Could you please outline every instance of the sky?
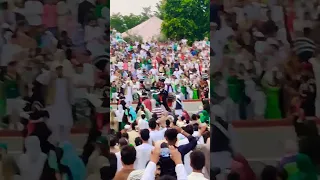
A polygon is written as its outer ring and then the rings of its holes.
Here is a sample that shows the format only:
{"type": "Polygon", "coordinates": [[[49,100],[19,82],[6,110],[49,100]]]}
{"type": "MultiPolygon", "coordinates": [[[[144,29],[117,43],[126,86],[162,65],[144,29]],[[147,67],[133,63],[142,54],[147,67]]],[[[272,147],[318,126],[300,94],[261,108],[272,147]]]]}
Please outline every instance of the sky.
{"type": "Polygon", "coordinates": [[[155,9],[156,3],[157,3],[161,0],[110,0],[110,9],[111,15],[115,13],[120,13],[123,15],[128,15],[131,13],[138,15],[139,14],[142,12],[143,7],[146,7],[151,6],[153,12],[155,9]]]}

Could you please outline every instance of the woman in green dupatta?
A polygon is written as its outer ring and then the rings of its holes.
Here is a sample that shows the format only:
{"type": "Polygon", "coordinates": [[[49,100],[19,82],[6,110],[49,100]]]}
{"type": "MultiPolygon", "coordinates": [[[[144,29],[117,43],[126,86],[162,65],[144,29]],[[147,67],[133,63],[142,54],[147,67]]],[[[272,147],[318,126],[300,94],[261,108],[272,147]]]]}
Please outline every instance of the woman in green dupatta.
{"type": "Polygon", "coordinates": [[[184,96],[184,99],[188,99],[187,90],[186,84],[187,83],[183,82],[181,84],[181,92],[184,96]]]}
{"type": "Polygon", "coordinates": [[[282,117],[282,115],[280,107],[280,98],[279,100],[280,92],[280,88],[278,80],[277,80],[275,75],[273,74],[272,80],[270,80],[264,85],[267,101],[265,113],[265,118],[268,119],[281,119],[282,117]]]}
{"type": "Polygon", "coordinates": [[[199,91],[198,93],[199,90],[197,85],[193,84],[192,87],[193,94],[192,99],[194,100],[198,100],[199,98],[199,91]]]}
{"type": "Polygon", "coordinates": [[[288,179],[290,180],[318,180],[316,167],[314,165],[309,157],[310,156],[308,156],[304,154],[298,154],[296,158],[297,158],[296,161],[299,171],[296,176],[293,176],[288,179]]]}
{"type": "Polygon", "coordinates": [[[209,114],[206,110],[202,110],[200,114],[199,112],[200,120],[200,122],[203,123],[205,123],[207,122],[210,123],[208,122],[210,118],[209,114]]]}
{"type": "Polygon", "coordinates": [[[239,104],[239,103],[241,99],[242,93],[241,86],[241,82],[235,74],[233,69],[230,70],[230,75],[227,79],[228,91],[230,97],[233,101],[234,103],[239,104]]]}

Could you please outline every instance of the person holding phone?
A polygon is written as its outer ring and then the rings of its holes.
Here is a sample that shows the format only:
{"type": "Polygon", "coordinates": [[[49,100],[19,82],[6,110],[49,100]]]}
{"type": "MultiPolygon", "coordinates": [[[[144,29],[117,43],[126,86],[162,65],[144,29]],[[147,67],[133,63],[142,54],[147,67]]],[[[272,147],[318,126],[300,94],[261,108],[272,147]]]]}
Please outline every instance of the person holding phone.
{"type": "Polygon", "coordinates": [[[195,137],[186,132],[179,127],[175,126],[172,128],[167,129],[164,136],[167,142],[166,144],[165,142],[160,144],[161,149],[160,164],[161,172],[160,176],[166,175],[170,175],[171,176],[176,177],[177,175],[175,171],[175,165],[168,155],[168,149],[165,149],[171,146],[174,146],[180,153],[182,157],[183,157],[191,151],[197,146],[197,142],[202,135],[202,134],[206,131],[207,127],[205,123],[204,125],[202,125],[198,135],[199,136],[195,137]],[[178,146],[180,147],[176,147],[177,139],[178,141],[177,136],[179,133],[183,135],[188,138],[189,142],[190,143],[183,145],[178,146]]]}
{"type": "MultiPolygon", "coordinates": [[[[184,180],[188,179],[187,174],[182,161],[182,155],[176,147],[175,149],[175,146],[170,145],[165,149],[169,149],[168,154],[166,154],[166,157],[169,153],[169,158],[174,162],[175,166],[175,172],[177,175],[177,180],[184,180]]],[[[146,180],[155,179],[155,173],[157,168],[157,164],[164,153],[161,147],[159,146],[157,147],[155,147],[151,154],[150,161],[147,166],[141,179],[142,180],[146,180]]],[[[165,176],[171,177],[171,175],[165,174],[165,176]]]]}

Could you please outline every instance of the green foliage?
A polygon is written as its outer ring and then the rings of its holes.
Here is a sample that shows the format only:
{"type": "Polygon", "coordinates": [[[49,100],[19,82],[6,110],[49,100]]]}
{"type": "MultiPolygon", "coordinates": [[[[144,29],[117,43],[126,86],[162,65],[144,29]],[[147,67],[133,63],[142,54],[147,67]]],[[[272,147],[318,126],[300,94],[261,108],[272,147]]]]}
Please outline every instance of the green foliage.
{"type": "Polygon", "coordinates": [[[122,33],[134,27],[147,20],[149,18],[141,15],[136,15],[132,14],[128,15],[122,15],[119,13],[116,14],[113,14],[110,18],[110,27],[114,28],[118,31],[122,33]]]}
{"type": "Polygon", "coordinates": [[[143,38],[141,36],[135,35],[129,35],[123,38],[123,40],[127,42],[137,42],[135,41],[142,43],[143,42],[143,38]]]}
{"type": "Polygon", "coordinates": [[[132,14],[128,15],[121,15],[120,13],[114,14],[110,17],[110,26],[118,31],[122,33],[136,26],[149,19],[153,15],[151,11],[151,7],[145,7],[144,9],[143,7],[143,12],[139,15],[132,14]]]}
{"type": "Polygon", "coordinates": [[[163,6],[166,0],[161,0],[160,2],[156,4],[156,9],[158,10],[154,11],[154,16],[158,17],[159,19],[163,19],[164,17],[163,6]]]}
{"type": "Polygon", "coordinates": [[[156,40],[161,43],[163,43],[168,41],[168,39],[165,35],[161,34],[156,40]]]}
{"type": "MultiPolygon", "coordinates": [[[[191,43],[196,40],[201,40],[205,37],[208,37],[210,29],[209,8],[210,0],[161,0],[156,6],[157,10],[154,12],[151,11],[151,7],[147,7],[143,8],[143,12],[139,15],[129,14],[131,15],[112,14],[110,21],[110,26],[118,31],[122,33],[136,26],[149,19],[150,17],[155,16],[163,20],[162,29],[163,36],[159,37],[158,40],[164,41],[168,39],[166,38],[178,40],[185,38],[188,39],[188,43],[191,43]]],[[[129,39],[134,37],[128,37],[129,39]]]]}
{"type": "Polygon", "coordinates": [[[164,0],[159,7],[163,17],[162,31],[167,38],[179,40],[184,38],[191,42],[197,40],[201,40],[209,34],[210,24],[209,13],[210,9],[209,8],[210,0],[164,0]]]}

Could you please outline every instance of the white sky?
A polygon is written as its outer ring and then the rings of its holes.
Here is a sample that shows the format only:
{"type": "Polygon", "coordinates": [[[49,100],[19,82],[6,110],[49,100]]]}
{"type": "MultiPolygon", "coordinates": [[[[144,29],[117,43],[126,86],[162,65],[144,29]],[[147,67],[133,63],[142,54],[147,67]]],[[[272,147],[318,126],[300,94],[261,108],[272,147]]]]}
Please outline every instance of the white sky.
{"type": "Polygon", "coordinates": [[[152,7],[152,11],[156,10],[155,5],[161,0],[110,0],[110,9],[111,15],[115,13],[120,13],[123,15],[128,15],[131,13],[138,15],[139,14],[142,12],[143,7],[147,7],[150,6],[152,7]]]}

